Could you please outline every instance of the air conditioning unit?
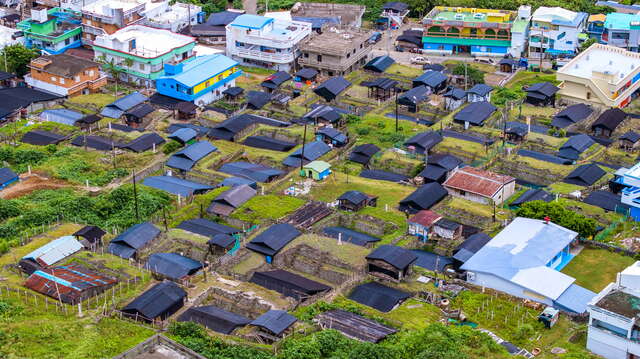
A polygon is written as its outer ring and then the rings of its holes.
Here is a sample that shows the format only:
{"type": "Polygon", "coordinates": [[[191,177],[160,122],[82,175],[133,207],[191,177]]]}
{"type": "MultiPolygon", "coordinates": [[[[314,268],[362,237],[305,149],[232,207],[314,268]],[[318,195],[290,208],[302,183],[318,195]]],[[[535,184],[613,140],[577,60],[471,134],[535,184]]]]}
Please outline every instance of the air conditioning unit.
{"type": "Polygon", "coordinates": [[[476,277],[476,274],[473,272],[467,272],[467,281],[475,281],[476,277]]]}

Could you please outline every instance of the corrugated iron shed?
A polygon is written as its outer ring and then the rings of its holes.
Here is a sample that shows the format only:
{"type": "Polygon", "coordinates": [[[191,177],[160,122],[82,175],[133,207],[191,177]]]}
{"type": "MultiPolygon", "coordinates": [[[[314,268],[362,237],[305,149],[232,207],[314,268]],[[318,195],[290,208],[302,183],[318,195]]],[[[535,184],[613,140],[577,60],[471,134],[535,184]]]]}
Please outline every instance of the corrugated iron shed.
{"type": "Polygon", "coordinates": [[[76,304],[83,301],[104,291],[116,284],[117,280],[88,270],[77,265],[70,265],[66,266],[53,267],[35,271],[25,282],[26,287],[40,293],[69,304],[76,304]]]}
{"type": "Polygon", "coordinates": [[[53,264],[82,249],[83,245],[73,236],[63,236],[46,244],[43,246],[24,256],[22,259],[31,260],[38,263],[43,266],[48,266],[53,264]]]}

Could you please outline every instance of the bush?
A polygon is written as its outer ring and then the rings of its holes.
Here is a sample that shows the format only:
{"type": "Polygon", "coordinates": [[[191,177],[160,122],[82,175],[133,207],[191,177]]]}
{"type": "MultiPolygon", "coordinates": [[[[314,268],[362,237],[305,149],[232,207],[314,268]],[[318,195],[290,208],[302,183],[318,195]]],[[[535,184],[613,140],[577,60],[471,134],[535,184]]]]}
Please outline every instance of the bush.
{"type": "Polygon", "coordinates": [[[520,340],[522,341],[527,339],[534,335],[535,331],[532,325],[528,324],[522,324],[517,328],[515,334],[514,332],[514,337],[516,340],[520,340]]]}
{"type": "Polygon", "coordinates": [[[177,150],[182,147],[182,144],[174,140],[172,140],[163,146],[163,150],[162,150],[165,155],[171,154],[177,150]]]}
{"type": "Polygon", "coordinates": [[[579,233],[582,237],[586,238],[592,236],[596,233],[596,228],[597,224],[595,220],[565,208],[562,204],[555,202],[548,203],[543,201],[531,201],[521,206],[516,212],[516,216],[538,219],[543,219],[548,216],[554,223],[579,233]]]}

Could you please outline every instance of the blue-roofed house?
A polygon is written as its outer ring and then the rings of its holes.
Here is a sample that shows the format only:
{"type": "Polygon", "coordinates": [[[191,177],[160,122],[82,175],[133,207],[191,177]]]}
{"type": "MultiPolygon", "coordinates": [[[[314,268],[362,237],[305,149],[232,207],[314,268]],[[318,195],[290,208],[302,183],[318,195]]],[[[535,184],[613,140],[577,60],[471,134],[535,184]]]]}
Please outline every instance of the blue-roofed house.
{"type": "Polygon", "coordinates": [[[235,79],[241,76],[242,72],[237,66],[237,62],[221,54],[212,54],[214,55],[198,56],[190,60],[175,64],[164,64],[164,75],[156,79],[156,89],[160,94],[184,101],[194,102],[198,105],[203,106],[223,97],[223,91],[227,89],[235,86],[235,79]]]}
{"type": "Polygon", "coordinates": [[[202,263],[193,259],[181,255],[176,253],[155,253],[150,256],[145,264],[145,268],[150,270],[157,275],[173,280],[180,280],[187,276],[194,274],[203,267],[202,263]]]}
{"type": "Polygon", "coordinates": [[[186,127],[182,127],[184,128],[180,128],[169,135],[168,138],[179,142],[184,145],[187,144],[191,144],[195,141],[198,136],[198,131],[192,128],[186,127]]]}
{"type": "Polygon", "coordinates": [[[5,167],[4,168],[0,168],[0,189],[2,189],[6,187],[15,182],[19,181],[19,176],[13,171],[9,168],[5,167]]]}
{"type": "Polygon", "coordinates": [[[395,63],[395,60],[389,56],[383,55],[385,56],[379,56],[374,58],[366,64],[363,69],[375,72],[382,73],[386,71],[389,67],[395,63]]]}
{"type": "Polygon", "coordinates": [[[151,176],[146,178],[142,181],[144,185],[165,191],[175,195],[178,195],[186,198],[193,195],[205,193],[214,188],[212,186],[206,185],[172,176],[151,176]]]}
{"type": "Polygon", "coordinates": [[[301,235],[301,232],[291,225],[287,223],[281,223],[279,224],[275,224],[253,238],[246,246],[246,248],[261,254],[265,255],[268,263],[271,263],[273,256],[282,250],[285,246],[296,238],[301,235]]]}
{"type": "Polygon", "coordinates": [[[101,116],[110,118],[119,119],[127,111],[142,103],[146,102],[148,98],[139,92],[135,92],[118,99],[112,103],[108,105],[103,108],[100,114],[101,116]]]}
{"type": "Polygon", "coordinates": [[[208,141],[200,141],[190,145],[183,149],[177,152],[169,158],[166,164],[169,167],[184,171],[190,171],[196,163],[210,153],[217,151],[217,148],[208,141]]]}
{"type": "Polygon", "coordinates": [[[48,109],[41,112],[39,116],[42,121],[54,122],[67,125],[73,126],[76,122],[84,117],[82,113],[74,111],[67,109],[61,108],[59,109],[48,109]]]}
{"type": "Polygon", "coordinates": [[[580,155],[596,143],[592,138],[587,135],[583,134],[576,134],[578,135],[571,136],[560,148],[558,152],[558,156],[567,159],[575,161],[579,159],[580,155]]]}
{"type": "Polygon", "coordinates": [[[322,141],[335,147],[342,147],[348,143],[348,137],[344,134],[336,129],[332,127],[323,127],[316,132],[316,140],[322,141]]]}
{"type": "Polygon", "coordinates": [[[264,331],[266,335],[262,334],[259,331],[257,334],[270,342],[274,341],[274,338],[282,338],[285,333],[297,320],[297,318],[283,310],[276,310],[272,309],[263,314],[249,324],[258,327],[262,331],[264,331]]]}
{"type": "Polygon", "coordinates": [[[441,72],[429,70],[424,73],[420,76],[414,79],[413,78],[412,87],[426,86],[429,89],[431,93],[439,93],[447,88],[447,76],[441,72]]]}
{"type": "Polygon", "coordinates": [[[283,160],[283,164],[290,167],[296,167],[307,163],[315,160],[319,158],[330,151],[331,149],[328,145],[321,141],[315,141],[306,144],[296,150],[283,160]]]}
{"type": "Polygon", "coordinates": [[[548,221],[517,217],[462,265],[461,269],[466,271],[467,281],[473,284],[494,289],[514,296],[531,300],[574,313],[584,313],[587,304],[596,294],[589,291],[575,284],[575,279],[561,272],[574,256],[571,252],[572,245],[577,241],[578,233],[565,228],[548,221]]]}
{"type": "Polygon", "coordinates": [[[109,243],[108,252],[125,259],[136,258],[138,250],[144,247],[160,235],[161,230],[149,222],[144,222],[135,225],[127,229],[109,243]]]}
{"type": "Polygon", "coordinates": [[[325,161],[315,160],[303,166],[303,167],[300,171],[300,176],[308,178],[312,178],[317,181],[320,181],[326,178],[332,173],[331,168],[331,164],[325,161]]]}
{"type": "Polygon", "coordinates": [[[248,14],[244,14],[235,18],[226,28],[226,54],[243,65],[267,68],[279,71],[289,72],[294,68],[297,57],[299,53],[298,44],[312,32],[312,25],[306,22],[292,21],[248,14]]]}
{"type": "Polygon", "coordinates": [[[490,86],[485,84],[477,84],[470,88],[467,92],[467,100],[469,103],[487,101],[485,102],[489,102],[491,98],[491,93],[494,89],[490,86]]]}

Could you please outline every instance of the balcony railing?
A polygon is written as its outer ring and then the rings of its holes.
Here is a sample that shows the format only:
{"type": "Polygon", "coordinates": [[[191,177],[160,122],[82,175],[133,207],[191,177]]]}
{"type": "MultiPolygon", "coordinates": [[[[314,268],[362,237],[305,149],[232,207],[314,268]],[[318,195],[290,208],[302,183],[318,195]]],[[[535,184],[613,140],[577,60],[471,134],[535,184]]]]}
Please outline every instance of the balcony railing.
{"type": "Polygon", "coordinates": [[[282,63],[286,63],[294,61],[294,55],[290,53],[288,54],[275,53],[271,53],[255,50],[250,50],[237,48],[233,51],[237,56],[251,58],[266,61],[282,63]]]}

